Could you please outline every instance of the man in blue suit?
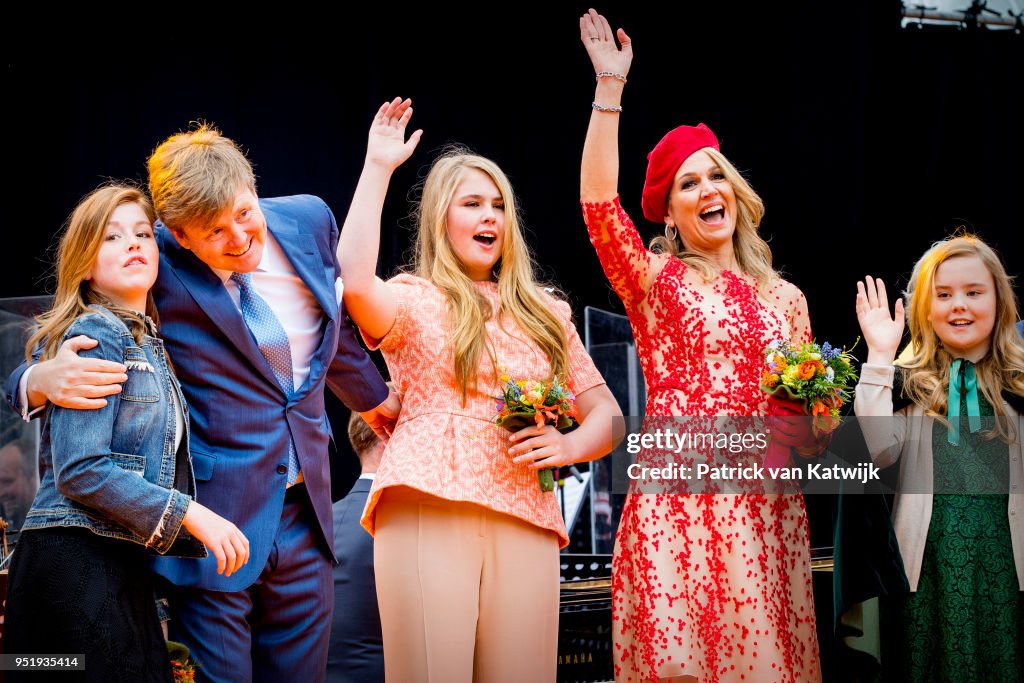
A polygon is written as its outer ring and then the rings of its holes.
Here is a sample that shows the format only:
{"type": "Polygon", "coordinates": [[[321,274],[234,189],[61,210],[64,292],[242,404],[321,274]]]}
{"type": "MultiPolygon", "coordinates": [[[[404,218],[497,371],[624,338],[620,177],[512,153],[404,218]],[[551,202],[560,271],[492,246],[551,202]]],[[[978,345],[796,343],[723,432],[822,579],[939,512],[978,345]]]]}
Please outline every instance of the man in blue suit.
{"type": "MultiPolygon", "coordinates": [[[[162,224],[156,233],[161,247],[160,272],[154,289],[163,337],[188,402],[197,500],[236,524],[250,541],[250,561],[231,575],[218,575],[216,559],[156,558],[153,568],[169,581],[171,636],[186,643],[199,663],[198,676],[205,680],[315,681],[324,679],[333,603],[329,448],[333,446],[324,407],[325,385],[380,430],[397,415],[398,403],[359,344],[340,304],[341,280],[335,253],[339,228],[324,201],[308,195],[258,200],[251,166],[234,143],[208,126],[166,139],[149,158],[150,192],[162,224]]],[[[21,388],[27,405],[38,405],[46,399],[71,407],[90,407],[120,389],[124,367],[79,359],[73,351],[90,343],[71,339],[57,358],[35,367],[21,388]]],[[[21,373],[16,371],[7,386],[13,400],[21,373]]]]}
{"type": "Polygon", "coordinates": [[[333,505],[334,547],[339,562],[334,568],[335,605],[330,641],[327,670],[327,683],[384,683],[384,664],[381,626],[376,593],[373,558],[373,537],[359,524],[374,477],[383,454],[384,444],[358,414],[352,413],[347,428],[349,440],[360,461],[361,475],[346,496],[333,505]]]}

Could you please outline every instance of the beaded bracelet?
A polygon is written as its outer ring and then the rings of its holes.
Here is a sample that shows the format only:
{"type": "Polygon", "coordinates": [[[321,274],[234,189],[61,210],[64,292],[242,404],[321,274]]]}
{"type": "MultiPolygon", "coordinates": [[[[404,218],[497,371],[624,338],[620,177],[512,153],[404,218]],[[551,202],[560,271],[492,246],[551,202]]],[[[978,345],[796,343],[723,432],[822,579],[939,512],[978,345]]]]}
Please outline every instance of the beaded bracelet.
{"type": "Polygon", "coordinates": [[[627,83],[627,79],[625,75],[619,73],[608,71],[601,71],[596,73],[596,79],[599,80],[603,77],[611,77],[617,79],[623,83],[627,83]]]}
{"type": "Polygon", "coordinates": [[[601,112],[620,113],[623,111],[622,106],[607,106],[601,105],[596,102],[592,102],[592,108],[597,111],[601,112]]]}

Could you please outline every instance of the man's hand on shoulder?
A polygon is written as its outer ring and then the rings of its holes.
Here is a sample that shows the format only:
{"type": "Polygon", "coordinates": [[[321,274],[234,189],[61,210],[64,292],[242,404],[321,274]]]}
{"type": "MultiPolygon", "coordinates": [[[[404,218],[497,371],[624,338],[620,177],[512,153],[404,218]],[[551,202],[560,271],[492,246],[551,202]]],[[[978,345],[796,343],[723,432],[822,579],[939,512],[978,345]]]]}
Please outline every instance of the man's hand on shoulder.
{"type": "Polygon", "coordinates": [[[80,335],[66,340],[52,359],[38,363],[29,375],[26,386],[29,408],[34,409],[48,401],[65,408],[80,409],[98,409],[107,405],[106,396],[119,393],[127,378],[125,365],[102,359],[78,356],[79,351],[94,348],[98,342],[88,337],[80,335]]]}

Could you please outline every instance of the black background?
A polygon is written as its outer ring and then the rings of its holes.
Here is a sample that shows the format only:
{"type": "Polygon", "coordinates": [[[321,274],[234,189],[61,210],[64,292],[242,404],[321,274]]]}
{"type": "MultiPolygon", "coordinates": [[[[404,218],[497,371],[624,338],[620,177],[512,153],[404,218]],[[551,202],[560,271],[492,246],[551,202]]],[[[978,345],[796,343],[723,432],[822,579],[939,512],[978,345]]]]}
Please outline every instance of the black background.
{"type": "MultiPolygon", "coordinates": [[[[395,176],[386,208],[380,274],[389,275],[406,261],[411,235],[409,192],[442,144],[458,141],[497,161],[513,180],[543,277],[566,290],[579,318],[585,305],[621,311],[587,240],[578,203],[579,159],[593,95],[594,75],[578,36],[578,18],[587,6],[558,2],[539,9],[484,4],[459,12],[444,4],[362,6],[378,20],[335,21],[297,6],[281,17],[166,6],[160,22],[130,22],[131,14],[62,17],[83,29],[46,29],[41,17],[10,21],[2,88],[4,95],[3,272],[0,297],[50,293],[48,248],[77,199],[107,178],[144,180],[146,157],[161,140],[200,118],[214,123],[249,152],[263,197],[307,192],[324,197],[342,223],[361,166],[368,124],[379,103],[396,95],[414,98],[413,126],[425,129],[418,151],[395,176]]],[[[646,2],[614,2],[599,8],[631,34],[636,54],[622,104],[620,192],[646,240],[661,228],[642,220],[639,201],[648,150],[674,125],[704,121],[718,134],[724,153],[745,173],[768,207],[762,230],[771,243],[776,265],[807,294],[815,336],[836,344],[850,344],[858,336],[853,306],[856,279],[869,272],[901,286],[918,255],[960,225],[976,231],[1000,251],[1011,274],[1024,267],[1017,245],[1022,224],[1024,37],[1007,32],[901,28],[898,2],[858,3],[678,3],[656,11],[646,2]]]]}

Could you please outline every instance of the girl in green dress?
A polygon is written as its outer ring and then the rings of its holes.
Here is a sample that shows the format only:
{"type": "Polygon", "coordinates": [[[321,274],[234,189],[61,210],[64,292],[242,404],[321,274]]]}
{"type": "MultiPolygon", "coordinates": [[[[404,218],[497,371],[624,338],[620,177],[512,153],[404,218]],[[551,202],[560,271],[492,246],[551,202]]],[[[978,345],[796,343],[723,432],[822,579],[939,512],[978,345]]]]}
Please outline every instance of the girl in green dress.
{"type": "Polygon", "coordinates": [[[855,398],[855,411],[874,463],[882,467],[899,464],[900,483],[892,519],[911,591],[897,609],[898,632],[883,639],[883,669],[893,681],[1022,681],[1024,674],[1024,459],[1021,446],[1024,406],[1024,343],[1015,329],[1017,306],[1010,280],[994,251],[976,236],[964,235],[937,242],[916,264],[908,287],[910,346],[898,362],[900,378],[896,378],[895,355],[904,333],[904,302],[898,299],[891,314],[884,283],[869,276],[858,284],[856,311],[868,352],[855,398]],[[894,394],[910,404],[894,411],[894,394]],[[894,379],[902,379],[902,391],[893,391],[894,379]]]}

